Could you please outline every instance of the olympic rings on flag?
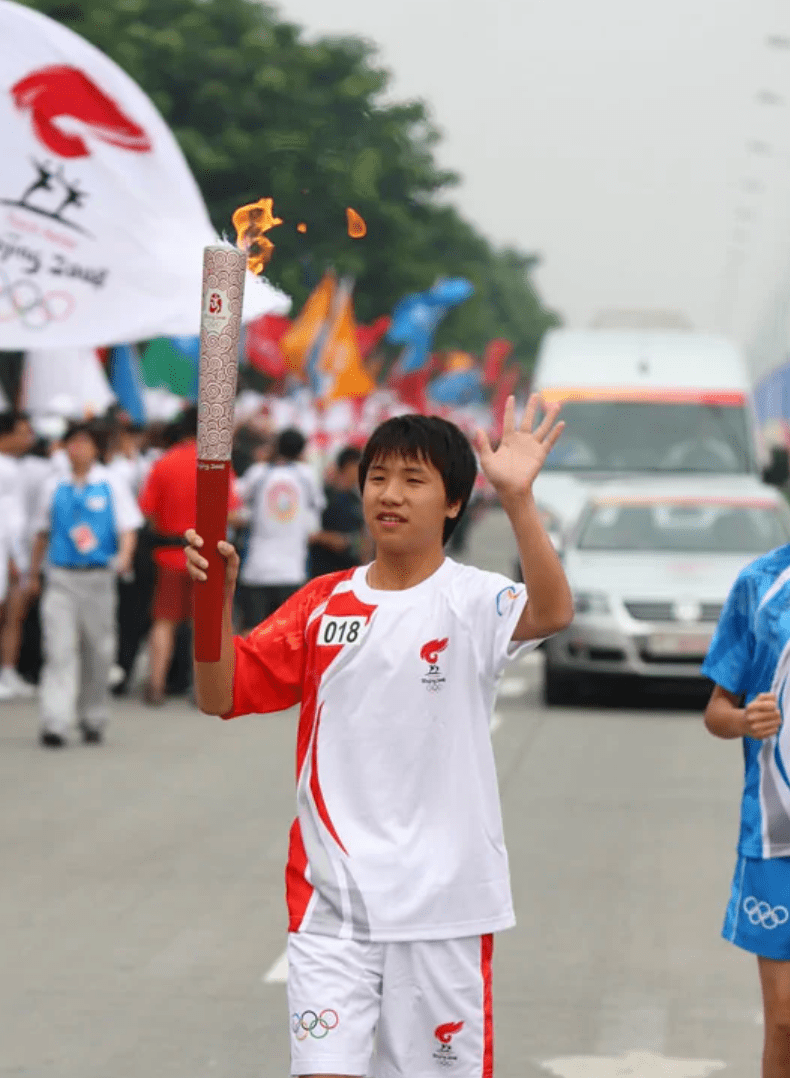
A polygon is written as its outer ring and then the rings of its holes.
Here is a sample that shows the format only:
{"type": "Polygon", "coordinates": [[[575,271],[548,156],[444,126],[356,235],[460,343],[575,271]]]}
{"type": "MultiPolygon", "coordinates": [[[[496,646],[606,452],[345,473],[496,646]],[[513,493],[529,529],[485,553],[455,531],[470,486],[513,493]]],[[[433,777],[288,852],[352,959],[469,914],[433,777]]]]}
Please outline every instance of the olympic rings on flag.
{"type": "Polygon", "coordinates": [[[332,1009],[324,1009],[318,1014],[312,1010],[306,1010],[302,1015],[292,1014],[291,1023],[292,1030],[297,1040],[301,1041],[310,1036],[316,1039],[322,1039],[339,1024],[339,1018],[337,1012],[332,1009]]]}
{"type": "Polygon", "coordinates": [[[790,918],[790,913],[785,906],[779,905],[772,908],[767,901],[759,901],[753,896],[748,896],[743,902],[743,909],[752,925],[761,927],[767,930],[772,930],[785,924],[790,918]]]}
{"type": "Polygon", "coordinates": [[[64,321],[71,315],[75,306],[74,297],[67,291],[52,291],[44,294],[37,283],[30,279],[11,280],[5,270],[0,267],[0,323],[20,319],[25,327],[32,330],[43,329],[52,322],[64,321]]]}

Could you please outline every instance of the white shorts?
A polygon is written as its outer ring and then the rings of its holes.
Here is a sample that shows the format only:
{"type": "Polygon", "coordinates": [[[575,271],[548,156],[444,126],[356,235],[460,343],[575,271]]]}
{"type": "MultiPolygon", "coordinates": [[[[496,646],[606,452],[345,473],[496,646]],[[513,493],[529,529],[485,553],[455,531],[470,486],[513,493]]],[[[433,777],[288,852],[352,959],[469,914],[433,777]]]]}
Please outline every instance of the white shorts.
{"type": "Polygon", "coordinates": [[[290,933],[288,941],[288,999],[290,1016],[292,1075],[342,1075],[375,1078],[431,1078],[452,1073],[452,1078],[490,1078],[493,1074],[493,1029],[491,983],[492,935],[438,941],[374,943],[303,933],[290,933]]]}

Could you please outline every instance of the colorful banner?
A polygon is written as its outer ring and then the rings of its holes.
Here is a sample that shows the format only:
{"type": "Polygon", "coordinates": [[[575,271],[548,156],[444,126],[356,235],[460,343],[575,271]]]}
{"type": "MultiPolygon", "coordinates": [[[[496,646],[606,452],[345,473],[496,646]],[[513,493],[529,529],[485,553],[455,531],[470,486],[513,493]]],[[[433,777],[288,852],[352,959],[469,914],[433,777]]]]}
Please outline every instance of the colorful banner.
{"type": "Polygon", "coordinates": [[[142,355],[141,364],[145,385],[150,388],[163,388],[179,397],[197,401],[199,361],[199,338],[191,337],[180,338],[156,338],[149,343],[142,355]]]}
{"type": "Polygon", "coordinates": [[[287,370],[297,374],[304,374],[315,356],[316,347],[320,347],[320,336],[326,332],[326,327],[337,284],[335,275],[329,271],[322,279],[308,298],[302,309],[280,341],[280,347],[284,357],[287,370]]]}
{"type": "Polygon", "coordinates": [[[483,358],[483,381],[486,386],[494,386],[503,370],[504,364],[513,349],[513,344],[505,339],[493,339],[486,347],[483,358]]]}
{"type": "Polygon", "coordinates": [[[347,398],[364,398],[375,389],[375,382],[363,365],[358,346],[352,299],[352,287],[349,281],[338,286],[330,319],[330,327],[317,362],[319,372],[320,396],[329,401],[347,398]]]}
{"type": "Polygon", "coordinates": [[[513,366],[502,371],[497,382],[491,402],[491,431],[492,437],[498,439],[502,435],[505,407],[508,397],[513,394],[520,378],[521,374],[520,368],[513,366]]]}
{"type": "Polygon", "coordinates": [[[281,344],[283,337],[291,329],[292,323],[287,317],[269,314],[250,322],[247,327],[244,346],[246,358],[250,365],[262,374],[276,380],[283,378],[287,371],[286,363],[281,344]]]}
{"type": "Polygon", "coordinates": [[[406,374],[421,369],[427,361],[431,350],[434,331],[449,310],[471,296],[474,290],[470,282],[463,279],[442,279],[426,292],[409,295],[400,300],[392,312],[392,321],[385,338],[392,343],[406,345],[398,362],[399,374],[406,374]]]}
{"type": "Polygon", "coordinates": [[[136,425],[143,426],[147,421],[144,397],[145,386],[142,374],[139,355],[134,347],[128,344],[119,346],[113,349],[107,361],[110,385],[120,405],[136,425]]]}
{"type": "MultiPolygon", "coordinates": [[[[0,0],[0,125],[4,161],[0,177],[0,350],[82,348],[199,332],[203,247],[216,239],[202,197],[172,133],[147,96],[121,68],[85,40],[52,19],[8,0],[0,0]]],[[[287,297],[249,275],[245,297],[245,319],[274,311],[285,314],[290,305],[287,297]]]]}
{"type": "Polygon", "coordinates": [[[438,377],[428,385],[427,392],[430,399],[439,404],[443,404],[460,406],[479,403],[483,400],[482,385],[482,372],[478,367],[467,369],[455,369],[438,377]]]}

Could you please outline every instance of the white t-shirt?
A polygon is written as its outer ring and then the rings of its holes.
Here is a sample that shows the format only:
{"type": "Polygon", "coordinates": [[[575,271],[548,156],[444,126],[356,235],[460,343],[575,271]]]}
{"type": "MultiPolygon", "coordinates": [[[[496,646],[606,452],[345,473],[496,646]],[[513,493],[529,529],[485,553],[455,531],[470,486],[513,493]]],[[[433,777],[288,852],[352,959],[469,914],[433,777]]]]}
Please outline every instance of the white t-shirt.
{"type": "Polygon", "coordinates": [[[326,502],[310,467],[302,462],[285,464],[253,464],[238,481],[238,492],[250,509],[250,528],[247,552],[240,573],[241,583],[253,585],[296,585],[305,581],[308,539],[319,527],[320,515],[326,502]]]}
{"type": "Polygon", "coordinates": [[[0,536],[3,548],[3,557],[12,556],[18,561],[22,553],[25,529],[25,513],[19,459],[0,452],[0,536]]]}
{"type": "Polygon", "coordinates": [[[132,495],[136,498],[141,486],[143,476],[146,471],[146,465],[141,456],[128,457],[118,452],[106,466],[111,473],[127,484],[132,495]]]}
{"type": "Polygon", "coordinates": [[[236,639],[233,715],[276,711],[301,702],[297,747],[297,818],[293,826],[286,874],[290,930],[377,941],[445,939],[491,932],[513,926],[514,920],[490,728],[497,682],[509,658],[538,641],[513,646],[510,639],[527,600],[523,584],[448,559],[420,585],[401,591],[372,590],[365,582],[368,566],[317,578],[304,587],[245,640],[236,639]]]}
{"type": "Polygon", "coordinates": [[[25,572],[29,569],[31,552],[36,533],[35,526],[37,512],[44,488],[54,469],[49,458],[29,454],[20,458],[18,462],[20,490],[24,516],[23,535],[17,556],[17,563],[20,571],[25,572]]]}

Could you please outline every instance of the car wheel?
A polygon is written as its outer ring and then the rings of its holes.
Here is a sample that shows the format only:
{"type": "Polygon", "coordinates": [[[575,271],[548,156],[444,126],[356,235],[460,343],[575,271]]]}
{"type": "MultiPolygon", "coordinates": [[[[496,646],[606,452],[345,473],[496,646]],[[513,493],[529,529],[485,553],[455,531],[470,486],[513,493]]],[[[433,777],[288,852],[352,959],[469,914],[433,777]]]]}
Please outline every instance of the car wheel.
{"type": "Polygon", "coordinates": [[[548,706],[561,706],[573,703],[577,697],[577,681],[573,674],[570,670],[552,665],[547,661],[544,666],[543,685],[543,701],[548,706]]]}

